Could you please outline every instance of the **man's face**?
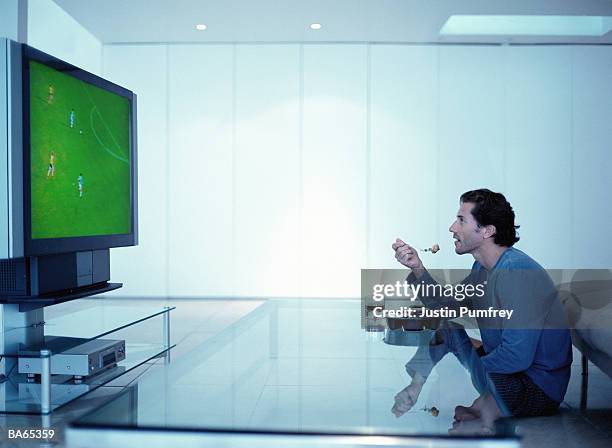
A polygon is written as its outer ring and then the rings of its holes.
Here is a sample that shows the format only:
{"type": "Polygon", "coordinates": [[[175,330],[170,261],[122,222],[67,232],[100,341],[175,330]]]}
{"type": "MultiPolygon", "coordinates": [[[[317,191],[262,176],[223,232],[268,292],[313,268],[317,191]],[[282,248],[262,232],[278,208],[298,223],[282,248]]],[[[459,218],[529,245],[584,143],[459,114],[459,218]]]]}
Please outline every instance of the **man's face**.
{"type": "Polygon", "coordinates": [[[471,212],[475,204],[467,202],[462,202],[458,211],[456,219],[450,227],[448,231],[452,232],[455,239],[455,252],[458,254],[472,253],[476,249],[483,243],[484,239],[483,234],[484,228],[480,228],[477,223],[471,212]]]}

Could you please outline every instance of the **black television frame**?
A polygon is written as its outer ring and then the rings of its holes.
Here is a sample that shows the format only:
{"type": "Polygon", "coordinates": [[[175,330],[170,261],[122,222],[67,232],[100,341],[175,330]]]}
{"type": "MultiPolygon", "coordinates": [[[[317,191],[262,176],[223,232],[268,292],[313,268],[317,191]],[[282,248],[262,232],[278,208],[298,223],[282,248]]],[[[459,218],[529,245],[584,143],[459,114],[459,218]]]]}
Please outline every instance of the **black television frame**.
{"type": "Polygon", "coordinates": [[[23,153],[23,194],[24,256],[37,256],[70,252],[76,252],[117,247],[133,246],[138,244],[137,160],[137,101],[136,94],[129,90],[82,69],[22,43],[21,62],[22,71],[23,153]],[[130,106],[130,182],[131,229],[130,233],[123,234],[49,238],[45,239],[32,239],[31,232],[31,164],[30,156],[31,152],[30,131],[30,84],[29,61],[36,61],[75,78],[128,99],[130,106]]]}

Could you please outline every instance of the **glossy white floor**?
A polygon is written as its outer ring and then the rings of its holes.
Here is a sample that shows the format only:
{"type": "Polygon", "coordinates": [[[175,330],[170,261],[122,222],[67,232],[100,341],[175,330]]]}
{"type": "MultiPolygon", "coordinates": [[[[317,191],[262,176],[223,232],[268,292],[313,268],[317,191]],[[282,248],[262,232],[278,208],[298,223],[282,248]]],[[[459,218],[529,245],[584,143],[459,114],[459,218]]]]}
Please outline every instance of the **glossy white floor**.
{"type": "MultiPolygon", "coordinates": [[[[412,348],[387,346],[378,341],[365,338],[353,305],[346,303],[327,308],[322,301],[315,307],[297,303],[279,310],[275,324],[261,312],[263,301],[211,301],[183,300],[170,302],[177,307],[172,317],[172,342],[177,344],[169,367],[161,361],[148,363],[60,409],[43,422],[40,417],[7,415],[0,416],[2,431],[0,442],[16,446],[36,444],[6,439],[9,428],[39,428],[43,423],[57,431],[53,444],[63,447],[65,425],[114,396],[128,393],[137,396],[137,419],[140,426],[175,428],[215,428],[223,430],[264,430],[334,432],[352,433],[356,429],[392,434],[447,434],[452,424],[452,411],[455,405],[469,403],[476,395],[465,372],[452,357],[446,357],[426,385],[416,406],[399,420],[390,413],[394,395],[408,383],[403,365],[411,355],[412,348]],[[441,414],[435,419],[421,408],[437,406],[441,414]]],[[[566,402],[558,416],[515,420],[511,429],[522,436],[522,446],[609,446],[612,435],[611,412],[606,410],[612,397],[612,382],[595,368],[591,368],[590,385],[591,410],[584,414],[578,413],[580,371],[579,358],[576,353],[574,372],[566,402]]],[[[87,445],[96,447],[111,441],[99,435],[87,445]]],[[[221,443],[228,440],[221,433],[214,439],[201,440],[197,443],[221,443]]],[[[441,439],[438,446],[457,445],[461,440],[441,439]]],[[[105,435],[125,436],[118,431],[106,430],[105,435]]],[[[246,439],[247,445],[256,446],[257,439],[246,439]]],[[[299,441],[285,440],[285,446],[299,441]]]]}

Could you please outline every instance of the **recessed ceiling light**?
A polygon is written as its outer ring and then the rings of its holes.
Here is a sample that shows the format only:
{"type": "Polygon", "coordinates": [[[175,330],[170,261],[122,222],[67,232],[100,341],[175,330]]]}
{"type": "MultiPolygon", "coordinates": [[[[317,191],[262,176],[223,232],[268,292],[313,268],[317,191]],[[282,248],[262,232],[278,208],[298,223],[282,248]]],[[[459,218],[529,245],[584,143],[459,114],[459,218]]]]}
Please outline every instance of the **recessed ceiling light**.
{"type": "Polygon", "coordinates": [[[512,35],[535,36],[601,36],[609,32],[612,28],[612,18],[604,16],[564,16],[542,15],[451,15],[440,31],[440,35],[512,35]]]}
{"type": "Polygon", "coordinates": [[[313,23],[309,25],[312,30],[318,30],[322,28],[322,25],[319,23],[313,23]]]}
{"type": "Polygon", "coordinates": [[[207,29],[207,25],[203,24],[198,24],[194,27],[199,31],[203,31],[207,29]]]}

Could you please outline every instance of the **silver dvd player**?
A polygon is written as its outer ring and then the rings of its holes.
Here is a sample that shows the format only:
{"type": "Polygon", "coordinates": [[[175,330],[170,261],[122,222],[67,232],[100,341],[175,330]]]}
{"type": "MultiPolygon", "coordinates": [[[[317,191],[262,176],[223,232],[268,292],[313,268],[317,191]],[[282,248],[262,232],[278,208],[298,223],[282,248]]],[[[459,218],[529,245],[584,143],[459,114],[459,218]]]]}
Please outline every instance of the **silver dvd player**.
{"type": "MultiPolygon", "coordinates": [[[[47,336],[45,340],[44,348],[51,350],[51,374],[71,375],[81,377],[91,376],[115,365],[125,359],[125,340],[100,339],[88,340],[73,338],[47,336]]],[[[23,374],[40,374],[42,369],[41,360],[38,356],[39,348],[30,348],[19,351],[18,371],[23,374]]]]}

